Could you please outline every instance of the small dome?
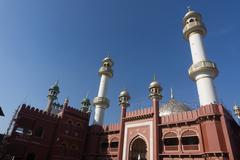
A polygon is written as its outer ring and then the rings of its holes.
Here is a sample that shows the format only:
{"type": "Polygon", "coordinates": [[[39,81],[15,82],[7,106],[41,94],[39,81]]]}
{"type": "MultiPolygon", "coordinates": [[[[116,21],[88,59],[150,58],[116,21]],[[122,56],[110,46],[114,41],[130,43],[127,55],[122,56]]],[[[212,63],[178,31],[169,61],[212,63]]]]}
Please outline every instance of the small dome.
{"type": "Polygon", "coordinates": [[[154,79],[154,81],[150,83],[149,88],[161,88],[160,84],[156,81],[154,79]]]}
{"type": "Polygon", "coordinates": [[[199,17],[197,18],[201,19],[201,14],[195,11],[189,10],[188,11],[185,15],[183,19],[184,24],[186,22],[188,18],[193,17],[199,17]]]}
{"type": "Polygon", "coordinates": [[[102,61],[102,63],[108,62],[110,65],[110,66],[114,66],[112,65],[114,64],[111,58],[109,57],[105,57],[102,61]]]}
{"type": "Polygon", "coordinates": [[[58,94],[60,92],[59,85],[58,87],[58,82],[56,83],[50,87],[50,90],[55,90],[58,94]]]}
{"type": "Polygon", "coordinates": [[[123,90],[122,92],[121,90],[119,97],[128,97],[129,100],[130,97],[129,92],[127,90],[123,90]]]}
{"type": "Polygon", "coordinates": [[[192,109],[188,106],[185,104],[181,102],[179,102],[174,99],[170,99],[167,103],[162,105],[159,109],[159,114],[160,116],[164,116],[177,113],[182,112],[191,111],[192,109]]]}
{"type": "Polygon", "coordinates": [[[88,98],[84,98],[81,103],[82,104],[91,105],[90,100],[88,98]]]}

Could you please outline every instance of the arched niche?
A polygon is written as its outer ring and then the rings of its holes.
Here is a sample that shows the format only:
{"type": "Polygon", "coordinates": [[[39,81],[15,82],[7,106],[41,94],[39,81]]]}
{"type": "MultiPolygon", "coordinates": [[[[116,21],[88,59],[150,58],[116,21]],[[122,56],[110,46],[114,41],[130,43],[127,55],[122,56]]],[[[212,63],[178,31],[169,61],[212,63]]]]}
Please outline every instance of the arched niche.
{"type": "Polygon", "coordinates": [[[145,140],[140,136],[138,136],[134,138],[131,142],[129,148],[129,160],[147,160],[147,144],[145,140]]]}

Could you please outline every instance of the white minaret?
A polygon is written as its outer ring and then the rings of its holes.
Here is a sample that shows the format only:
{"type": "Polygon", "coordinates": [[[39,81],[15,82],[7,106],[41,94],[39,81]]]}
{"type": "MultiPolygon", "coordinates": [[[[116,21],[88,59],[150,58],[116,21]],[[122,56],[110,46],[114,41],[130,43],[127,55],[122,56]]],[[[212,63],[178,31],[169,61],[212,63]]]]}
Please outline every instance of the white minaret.
{"type": "Polygon", "coordinates": [[[192,80],[196,81],[197,88],[199,97],[200,105],[205,105],[218,102],[216,93],[213,81],[216,76],[218,75],[218,71],[217,67],[215,63],[210,61],[207,59],[202,39],[204,35],[206,35],[207,30],[206,29],[202,21],[201,15],[198,13],[189,9],[188,10],[183,19],[183,26],[184,24],[183,32],[185,39],[189,41],[192,57],[193,63],[191,67],[189,69],[189,75],[192,80]]]}
{"type": "Polygon", "coordinates": [[[94,98],[93,103],[95,105],[95,109],[94,124],[98,125],[102,125],[103,124],[104,114],[105,109],[109,106],[109,101],[106,96],[107,88],[108,79],[112,77],[113,75],[113,70],[110,68],[113,66],[113,62],[109,57],[105,57],[107,58],[103,59],[101,68],[99,70],[99,74],[101,77],[99,89],[98,94],[98,96],[94,98]]]}

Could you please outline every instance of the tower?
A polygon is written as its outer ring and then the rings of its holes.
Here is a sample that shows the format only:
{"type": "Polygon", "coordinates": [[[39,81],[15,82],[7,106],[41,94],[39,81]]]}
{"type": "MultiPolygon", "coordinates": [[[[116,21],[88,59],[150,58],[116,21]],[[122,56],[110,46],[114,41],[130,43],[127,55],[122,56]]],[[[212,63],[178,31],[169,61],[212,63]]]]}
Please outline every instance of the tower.
{"type": "Polygon", "coordinates": [[[107,57],[103,59],[102,64],[102,65],[99,70],[99,76],[101,77],[99,89],[98,94],[98,96],[94,98],[93,103],[95,105],[95,109],[94,124],[102,126],[101,125],[103,124],[104,114],[105,109],[109,107],[109,101],[106,96],[107,90],[107,86],[109,78],[112,78],[113,74],[112,65],[113,67],[113,61],[108,57],[107,57]]]}
{"type": "Polygon", "coordinates": [[[58,80],[55,84],[50,87],[47,98],[48,98],[48,101],[47,106],[45,110],[48,112],[46,113],[51,113],[53,105],[54,100],[58,99],[57,98],[57,96],[60,92],[58,84],[58,80]]]}
{"type": "Polygon", "coordinates": [[[189,9],[188,10],[183,19],[183,34],[185,39],[189,41],[191,52],[193,64],[191,66],[188,71],[191,79],[196,82],[198,93],[200,104],[200,105],[204,105],[218,102],[214,84],[213,82],[214,78],[218,75],[218,70],[216,64],[213,62],[208,60],[205,51],[202,38],[206,35],[207,31],[202,21],[201,15],[198,13],[189,9]]]}
{"type": "Polygon", "coordinates": [[[124,135],[126,113],[126,109],[130,104],[129,105],[130,96],[127,90],[124,90],[120,92],[119,99],[119,104],[121,108],[121,112],[120,129],[120,138],[119,142],[118,155],[118,160],[122,160],[123,149],[124,135]]]}
{"type": "Polygon", "coordinates": [[[162,89],[160,85],[156,80],[154,76],[154,80],[150,83],[149,88],[149,97],[152,101],[153,113],[154,113],[153,118],[153,135],[154,141],[153,146],[154,144],[153,150],[154,160],[158,160],[159,158],[159,129],[158,125],[159,121],[159,100],[163,99],[161,93],[162,89]]]}
{"type": "Polygon", "coordinates": [[[91,105],[90,100],[88,98],[84,98],[81,103],[82,107],[81,105],[81,111],[85,112],[86,113],[92,112],[91,111],[90,107],[91,105]]]}

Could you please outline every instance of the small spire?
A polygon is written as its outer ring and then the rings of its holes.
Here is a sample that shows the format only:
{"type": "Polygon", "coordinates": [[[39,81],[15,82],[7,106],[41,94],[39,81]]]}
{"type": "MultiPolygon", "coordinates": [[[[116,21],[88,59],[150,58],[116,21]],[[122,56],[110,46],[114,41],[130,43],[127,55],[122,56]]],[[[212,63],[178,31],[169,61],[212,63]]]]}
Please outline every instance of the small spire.
{"type": "Polygon", "coordinates": [[[153,77],[153,81],[156,81],[156,75],[154,73],[153,77]]]}
{"type": "Polygon", "coordinates": [[[170,89],[170,98],[173,99],[174,99],[173,89],[171,87],[170,89]]]}
{"type": "Polygon", "coordinates": [[[55,83],[55,85],[58,85],[59,84],[59,80],[58,79],[55,83]]]}
{"type": "Polygon", "coordinates": [[[191,7],[189,6],[187,6],[187,10],[188,12],[191,11],[191,7]]]}
{"type": "Polygon", "coordinates": [[[90,97],[89,96],[89,91],[87,91],[85,99],[86,98],[90,97]]]}

